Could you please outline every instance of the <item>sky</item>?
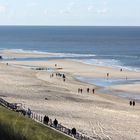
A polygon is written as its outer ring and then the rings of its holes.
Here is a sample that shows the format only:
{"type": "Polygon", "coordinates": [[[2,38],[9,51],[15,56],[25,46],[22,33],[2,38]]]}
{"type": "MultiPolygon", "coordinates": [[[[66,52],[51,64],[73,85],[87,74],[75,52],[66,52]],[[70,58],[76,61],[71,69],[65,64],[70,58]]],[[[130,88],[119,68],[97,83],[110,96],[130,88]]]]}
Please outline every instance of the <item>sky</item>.
{"type": "Polygon", "coordinates": [[[140,0],[0,0],[0,25],[53,25],[51,26],[56,25],[87,26],[140,26],[140,0]]]}

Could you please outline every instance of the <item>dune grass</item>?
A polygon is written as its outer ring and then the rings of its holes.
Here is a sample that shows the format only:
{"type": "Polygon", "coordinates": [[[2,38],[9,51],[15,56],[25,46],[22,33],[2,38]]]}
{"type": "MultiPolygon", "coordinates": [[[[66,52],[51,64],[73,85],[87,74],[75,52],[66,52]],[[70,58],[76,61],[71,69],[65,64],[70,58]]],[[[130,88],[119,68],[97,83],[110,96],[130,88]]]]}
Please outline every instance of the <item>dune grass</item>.
{"type": "Polygon", "coordinates": [[[28,118],[23,117],[23,116],[18,113],[11,111],[1,106],[0,107],[0,140],[70,140],[72,139],[68,137],[51,129],[44,126],[35,122],[32,120],[28,118]]]}

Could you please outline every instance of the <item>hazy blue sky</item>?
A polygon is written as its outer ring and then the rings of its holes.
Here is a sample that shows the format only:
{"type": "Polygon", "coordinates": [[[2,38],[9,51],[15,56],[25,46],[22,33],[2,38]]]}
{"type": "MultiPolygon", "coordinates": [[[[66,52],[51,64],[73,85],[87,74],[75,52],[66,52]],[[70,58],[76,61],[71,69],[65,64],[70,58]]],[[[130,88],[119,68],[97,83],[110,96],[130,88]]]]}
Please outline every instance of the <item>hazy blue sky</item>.
{"type": "Polygon", "coordinates": [[[128,25],[140,26],[140,0],[0,0],[0,25],[123,25],[130,26],[128,25]]]}

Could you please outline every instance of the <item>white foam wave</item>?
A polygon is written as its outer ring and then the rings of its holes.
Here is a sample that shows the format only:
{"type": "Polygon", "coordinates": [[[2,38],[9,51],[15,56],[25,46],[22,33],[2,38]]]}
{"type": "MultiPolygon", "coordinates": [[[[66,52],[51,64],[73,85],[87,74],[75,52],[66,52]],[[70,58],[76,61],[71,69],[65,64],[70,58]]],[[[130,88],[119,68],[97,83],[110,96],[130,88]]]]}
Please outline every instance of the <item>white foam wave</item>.
{"type": "Polygon", "coordinates": [[[30,50],[16,49],[5,49],[1,51],[3,52],[7,52],[7,51],[19,53],[35,53],[46,54],[47,52],[40,51],[34,50],[30,50]]]}
{"type": "Polygon", "coordinates": [[[83,54],[69,53],[54,53],[57,54],[57,57],[72,57],[70,58],[77,57],[93,57],[97,55],[91,54],[83,54]]]}
{"type": "Polygon", "coordinates": [[[91,65],[103,66],[108,67],[120,69],[122,68],[123,69],[131,71],[138,71],[139,73],[140,69],[140,68],[137,68],[128,66],[124,66],[123,63],[122,64],[119,60],[111,59],[77,59],[79,60],[75,59],[74,61],[76,61],[91,65]]]}
{"type": "Polygon", "coordinates": [[[114,67],[112,66],[116,67],[114,66],[120,66],[121,64],[118,60],[112,59],[83,59],[79,60],[74,60],[77,61],[88,64],[92,64],[100,66],[109,66],[114,67]]]}

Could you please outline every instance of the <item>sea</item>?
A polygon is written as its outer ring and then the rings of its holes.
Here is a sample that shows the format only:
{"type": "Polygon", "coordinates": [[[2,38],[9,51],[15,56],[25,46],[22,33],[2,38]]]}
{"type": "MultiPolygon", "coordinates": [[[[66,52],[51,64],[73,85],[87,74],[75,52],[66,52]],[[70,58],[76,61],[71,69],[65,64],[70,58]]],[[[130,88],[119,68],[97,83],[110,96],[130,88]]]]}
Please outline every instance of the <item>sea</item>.
{"type": "MultiPolygon", "coordinates": [[[[122,68],[134,71],[140,71],[140,27],[107,27],[75,26],[0,26],[0,51],[7,50],[15,51],[20,52],[29,52],[36,53],[34,52],[42,53],[47,52],[56,53],[59,55],[48,59],[56,59],[56,57],[60,59],[72,59],[75,61],[79,61],[83,63],[90,64],[95,64],[101,66],[105,66],[118,68],[122,68]]],[[[28,60],[29,58],[25,59],[28,60]]],[[[44,59],[46,58],[41,58],[44,59]]]]}

